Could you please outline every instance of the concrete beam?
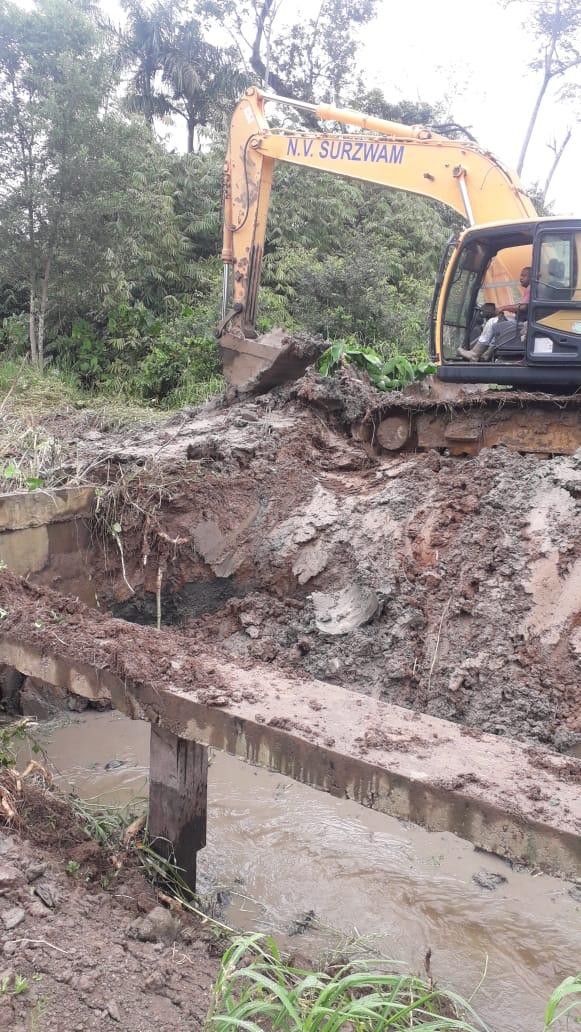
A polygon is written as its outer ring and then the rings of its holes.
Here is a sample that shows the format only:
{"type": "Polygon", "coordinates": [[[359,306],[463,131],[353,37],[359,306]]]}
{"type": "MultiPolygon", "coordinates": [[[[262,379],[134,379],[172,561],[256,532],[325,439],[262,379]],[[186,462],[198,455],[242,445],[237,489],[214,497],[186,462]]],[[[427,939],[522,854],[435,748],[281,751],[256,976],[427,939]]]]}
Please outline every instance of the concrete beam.
{"type": "Polygon", "coordinates": [[[18,492],[0,495],[0,532],[29,529],[90,514],[94,498],[94,487],[65,487],[49,490],[41,490],[29,492],[18,492]]]}
{"type": "MultiPolygon", "coordinates": [[[[96,699],[109,690],[114,705],[130,717],[145,720],[182,739],[217,748],[330,793],[436,831],[451,831],[488,851],[569,877],[581,876],[581,762],[510,740],[502,739],[366,697],[325,682],[284,677],[266,666],[247,669],[209,657],[195,656],[200,681],[207,670],[206,684],[222,683],[223,689],[180,690],[180,667],[168,639],[166,660],[173,671],[171,688],[133,678],[129,673],[122,679],[105,669],[92,668],[66,656],[66,626],[59,625],[58,656],[46,656],[46,646],[11,639],[10,632],[0,632],[0,660],[34,677],[60,684],[75,684],[74,691],[96,699]]],[[[157,637],[156,656],[161,656],[157,637]]]]}
{"type": "Polygon", "coordinates": [[[151,842],[157,853],[163,857],[176,863],[182,872],[184,880],[195,892],[196,884],[196,853],[206,845],[208,748],[195,742],[178,738],[157,725],[151,725],[148,829],[151,842]]]}

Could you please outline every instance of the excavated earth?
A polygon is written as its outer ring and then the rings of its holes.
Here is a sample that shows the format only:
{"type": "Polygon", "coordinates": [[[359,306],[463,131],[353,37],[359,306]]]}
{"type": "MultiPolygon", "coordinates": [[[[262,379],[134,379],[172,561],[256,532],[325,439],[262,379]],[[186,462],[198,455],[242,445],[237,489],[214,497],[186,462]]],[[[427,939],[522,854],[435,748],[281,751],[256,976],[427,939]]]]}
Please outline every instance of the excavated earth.
{"type": "MultiPolygon", "coordinates": [[[[443,450],[381,453],[372,431],[387,402],[360,377],[348,370],[327,381],[310,372],[295,384],[260,396],[231,397],[123,432],[110,431],[91,412],[58,412],[42,425],[54,437],[64,464],[57,481],[96,484],[89,563],[95,610],[58,594],[58,579],[49,587],[29,583],[5,571],[0,577],[0,612],[4,631],[53,655],[72,655],[127,678],[196,691],[199,701],[218,706],[227,688],[219,677],[220,660],[256,673],[257,688],[270,671],[292,676],[299,696],[302,678],[315,678],[474,728],[579,754],[581,732],[581,453],[553,458],[497,447],[470,457],[456,457],[443,450]],[[161,614],[162,635],[147,625],[154,624],[161,614]]],[[[64,812],[52,817],[47,805],[13,834],[0,831],[0,918],[4,923],[0,972],[11,992],[0,996],[0,1027],[83,1030],[117,1024],[127,1029],[201,1027],[216,966],[200,928],[172,926],[168,911],[157,934],[138,931],[156,899],[131,866],[110,880],[94,847],[78,829],[56,843],[46,837],[52,826],[68,827],[64,812]],[[13,995],[16,976],[28,979],[24,995],[13,995]],[[50,889],[48,902],[35,889],[37,876],[50,889]]],[[[325,729],[315,709],[311,725],[300,732],[312,742],[324,742],[325,729]]],[[[566,758],[568,779],[581,779],[581,759],[566,758]]],[[[499,393],[494,401],[526,411],[520,398],[499,393]]],[[[468,389],[465,406],[491,403],[468,389]]],[[[373,746],[372,729],[363,729],[365,748],[373,746]]],[[[420,410],[427,403],[420,391],[414,403],[420,410]]]]}
{"type": "Polygon", "coordinates": [[[178,624],[193,652],[214,653],[244,666],[266,664],[299,677],[314,677],[403,706],[491,732],[577,751],[581,738],[581,455],[550,458],[495,447],[471,457],[453,457],[441,451],[376,454],[356,429],[385,399],[348,369],[329,381],[311,372],[296,384],[255,398],[219,400],[198,410],[185,410],[160,423],[117,434],[62,418],[58,431],[78,467],[86,464],[100,484],[92,525],[94,549],[93,583],[100,609],[138,623],[154,623],[158,590],[163,624],[178,624]]]}
{"type": "MultiPolygon", "coordinates": [[[[82,1032],[110,1027],[140,1032],[203,1028],[210,1001],[210,993],[223,947],[201,923],[179,911],[162,909],[130,850],[120,846],[115,852],[99,847],[64,801],[47,790],[23,784],[17,796],[18,819],[0,830],[0,1029],[12,1032],[82,1032]]],[[[2,774],[2,789],[12,788],[9,774],[2,774]]]]}

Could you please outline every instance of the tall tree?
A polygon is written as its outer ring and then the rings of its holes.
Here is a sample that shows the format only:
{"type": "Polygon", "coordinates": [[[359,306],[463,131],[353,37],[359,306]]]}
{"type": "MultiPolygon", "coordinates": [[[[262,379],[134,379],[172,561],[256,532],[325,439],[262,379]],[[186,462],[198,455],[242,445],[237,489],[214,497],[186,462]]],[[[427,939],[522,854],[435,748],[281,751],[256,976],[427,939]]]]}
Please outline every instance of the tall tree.
{"type": "Polygon", "coordinates": [[[357,30],[370,22],[375,12],[378,0],[318,0],[310,17],[296,16],[290,20],[283,18],[288,13],[285,5],[278,0],[201,0],[200,8],[226,28],[248,66],[260,81],[282,95],[312,101],[340,102],[348,90],[352,90],[360,78],[356,59],[358,47],[357,30]]]}
{"type": "Polygon", "coordinates": [[[183,243],[172,209],[171,187],[167,171],[168,157],[156,147],[148,130],[116,115],[110,103],[105,114],[105,102],[111,99],[111,69],[99,36],[89,18],[70,0],[39,0],[30,12],[5,1],[0,11],[0,276],[7,282],[27,283],[29,338],[32,362],[43,369],[48,321],[76,308],[95,313],[104,294],[129,293],[144,269],[163,280],[163,263],[173,270],[171,255],[180,253],[183,243]]]}
{"type": "Polygon", "coordinates": [[[210,125],[216,126],[223,120],[249,81],[239,68],[236,55],[231,48],[219,48],[204,39],[199,20],[191,17],[183,24],[176,25],[163,42],[161,58],[163,83],[166,91],[164,99],[167,110],[185,121],[187,129],[187,153],[194,151],[195,132],[210,125]]]}
{"type": "Polygon", "coordinates": [[[544,98],[550,85],[558,81],[562,83],[569,72],[581,65],[581,4],[578,0],[505,0],[505,7],[514,2],[524,3],[526,10],[525,29],[533,36],[539,49],[538,55],[531,64],[531,68],[540,73],[539,86],[529,121],[525,131],[517,165],[518,174],[522,173],[530,143],[544,98]]]}
{"type": "Polygon", "coordinates": [[[122,5],[126,18],[124,26],[118,27],[108,20],[103,22],[116,46],[116,61],[118,68],[130,72],[127,87],[127,103],[129,110],[141,113],[149,126],[153,126],[154,118],[166,116],[168,109],[167,100],[160,86],[160,78],[168,42],[174,33],[178,8],[176,4],[167,0],[157,0],[151,8],[139,0],[122,0],[122,5]]]}

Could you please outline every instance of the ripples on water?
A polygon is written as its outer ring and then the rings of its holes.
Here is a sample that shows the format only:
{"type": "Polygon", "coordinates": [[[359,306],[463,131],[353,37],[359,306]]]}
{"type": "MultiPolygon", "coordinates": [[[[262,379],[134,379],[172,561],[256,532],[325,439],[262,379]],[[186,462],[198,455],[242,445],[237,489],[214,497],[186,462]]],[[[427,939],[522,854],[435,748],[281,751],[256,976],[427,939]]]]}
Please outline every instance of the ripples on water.
{"type": "MultiPolygon", "coordinates": [[[[214,754],[210,767],[208,845],[199,857],[199,891],[230,890],[224,919],[239,928],[277,930],[286,945],[312,955],[355,929],[384,953],[421,971],[426,948],[432,948],[432,970],[437,980],[469,997],[487,970],[485,980],[473,1003],[494,1032],[540,1032],[546,999],[561,979],[581,967],[581,907],[568,895],[569,884],[546,876],[514,871],[502,861],[479,852],[452,835],[427,832],[248,765],[223,754],[214,754]],[[471,876],[482,867],[502,874],[508,882],[493,892],[478,888],[471,876]],[[313,909],[321,927],[290,939],[285,934],[296,917],[313,909]]],[[[146,793],[149,727],[114,713],[89,713],[43,731],[42,742],[64,780],[83,796],[122,802],[146,793]]]]}

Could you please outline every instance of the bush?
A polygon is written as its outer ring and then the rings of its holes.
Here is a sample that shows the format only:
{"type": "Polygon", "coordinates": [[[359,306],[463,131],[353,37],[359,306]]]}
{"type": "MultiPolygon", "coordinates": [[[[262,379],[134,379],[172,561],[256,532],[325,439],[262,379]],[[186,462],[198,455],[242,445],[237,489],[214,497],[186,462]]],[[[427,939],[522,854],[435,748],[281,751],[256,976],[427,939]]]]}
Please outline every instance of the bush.
{"type": "Polygon", "coordinates": [[[168,299],[165,315],[156,314],[140,302],[119,304],[109,314],[106,325],[100,329],[86,320],[79,320],[73,325],[70,336],[58,338],[52,346],[62,368],[75,375],[84,388],[93,391],[118,394],[139,401],[160,403],[165,407],[198,401],[220,387],[221,364],[217,344],[209,329],[218,319],[212,306],[207,305],[196,308],[168,299]]]}

